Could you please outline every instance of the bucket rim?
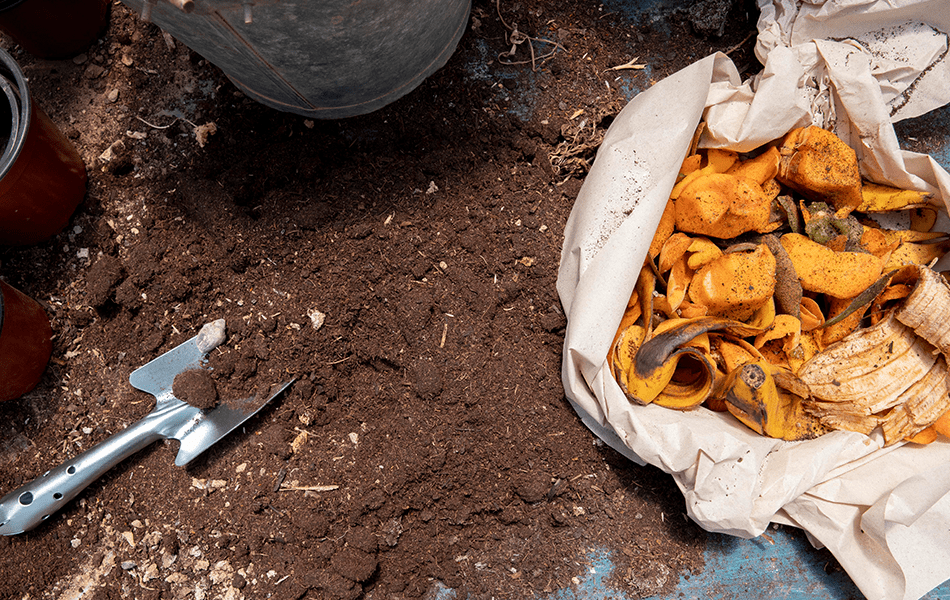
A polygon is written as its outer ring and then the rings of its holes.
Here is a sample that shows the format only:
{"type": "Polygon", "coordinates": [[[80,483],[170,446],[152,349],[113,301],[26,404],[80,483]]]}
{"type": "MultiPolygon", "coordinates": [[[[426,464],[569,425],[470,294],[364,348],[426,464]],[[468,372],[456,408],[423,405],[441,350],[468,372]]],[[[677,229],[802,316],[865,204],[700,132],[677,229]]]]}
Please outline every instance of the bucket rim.
{"type": "Polygon", "coordinates": [[[0,181],[10,171],[25,144],[30,125],[32,114],[32,101],[26,79],[18,64],[8,52],[0,48],[0,78],[5,80],[6,86],[0,85],[6,91],[5,95],[10,103],[11,115],[19,115],[19,124],[15,123],[11,130],[11,138],[0,156],[0,181]]]}

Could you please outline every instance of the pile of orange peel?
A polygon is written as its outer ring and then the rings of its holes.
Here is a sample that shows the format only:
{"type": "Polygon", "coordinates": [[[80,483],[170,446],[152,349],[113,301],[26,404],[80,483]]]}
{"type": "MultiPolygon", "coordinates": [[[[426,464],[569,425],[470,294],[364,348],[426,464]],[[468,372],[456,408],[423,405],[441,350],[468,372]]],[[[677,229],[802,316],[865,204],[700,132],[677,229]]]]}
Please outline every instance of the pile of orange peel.
{"type": "Polygon", "coordinates": [[[744,155],[721,149],[696,150],[696,140],[683,164],[609,352],[612,373],[631,402],[684,410],[704,408],[729,413],[759,434],[789,441],[812,439],[835,429],[869,434],[880,427],[886,446],[903,440],[928,444],[942,435],[950,438],[950,318],[950,286],[931,266],[950,248],[947,234],[933,231],[939,211],[930,194],[862,181],[855,151],[831,132],[813,126],[793,130],[783,138],[744,155]],[[874,217],[883,213],[901,213],[905,229],[884,229],[874,217]]]}

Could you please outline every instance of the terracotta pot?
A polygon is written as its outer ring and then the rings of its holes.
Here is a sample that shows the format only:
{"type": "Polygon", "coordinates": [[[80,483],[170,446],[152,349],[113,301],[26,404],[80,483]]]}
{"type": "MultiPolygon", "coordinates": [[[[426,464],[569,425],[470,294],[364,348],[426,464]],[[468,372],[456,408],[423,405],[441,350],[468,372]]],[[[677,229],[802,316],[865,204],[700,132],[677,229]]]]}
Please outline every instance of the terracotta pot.
{"type": "Polygon", "coordinates": [[[33,56],[48,59],[68,58],[80,53],[99,37],[108,23],[109,0],[0,0],[0,29],[33,56]]]}
{"type": "Polygon", "coordinates": [[[25,79],[19,67],[9,54],[0,49],[0,139],[8,138],[0,160],[0,245],[23,245],[41,242],[62,230],[85,195],[87,176],[81,157],[71,143],[32,99],[25,79]]]}
{"type": "Polygon", "coordinates": [[[0,401],[16,399],[32,390],[42,378],[52,352],[52,331],[46,314],[38,303],[4,282],[0,280],[0,401]]]}

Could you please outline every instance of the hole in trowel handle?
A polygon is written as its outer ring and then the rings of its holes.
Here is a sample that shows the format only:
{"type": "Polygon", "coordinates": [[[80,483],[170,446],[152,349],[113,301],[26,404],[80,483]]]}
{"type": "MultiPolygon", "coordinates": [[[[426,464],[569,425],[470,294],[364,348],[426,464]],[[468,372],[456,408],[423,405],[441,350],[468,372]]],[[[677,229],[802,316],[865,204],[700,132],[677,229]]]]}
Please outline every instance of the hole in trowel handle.
{"type": "Polygon", "coordinates": [[[32,493],[27,491],[20,495],[19,499],[19,503],[24,506],[28,506],[32,503],[34,498],[32,493]]]}

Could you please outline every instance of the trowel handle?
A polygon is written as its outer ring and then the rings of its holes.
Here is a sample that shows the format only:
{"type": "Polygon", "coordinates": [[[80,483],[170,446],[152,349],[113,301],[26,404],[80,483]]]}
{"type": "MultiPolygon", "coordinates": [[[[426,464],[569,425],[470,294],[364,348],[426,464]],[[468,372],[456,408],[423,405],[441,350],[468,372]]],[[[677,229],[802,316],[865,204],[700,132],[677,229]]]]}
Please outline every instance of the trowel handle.
{"type": "Polygon", "coordinates": [[[155,411],[136,423],[23,486],[5,495],[0,501],[0,535],[12,535],[31,530],[59,509],[107,471],[127,457],[163,437],[163,423],[167,420],[161,411],[155,411]]]}

